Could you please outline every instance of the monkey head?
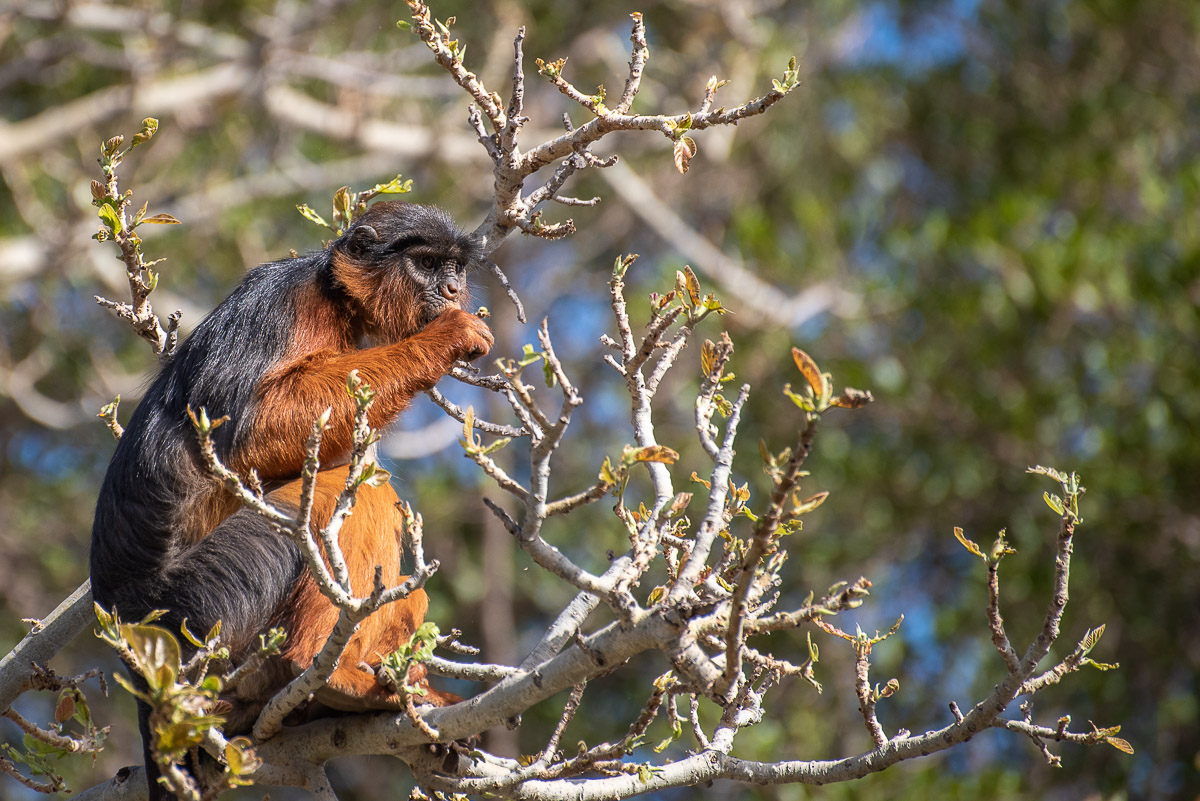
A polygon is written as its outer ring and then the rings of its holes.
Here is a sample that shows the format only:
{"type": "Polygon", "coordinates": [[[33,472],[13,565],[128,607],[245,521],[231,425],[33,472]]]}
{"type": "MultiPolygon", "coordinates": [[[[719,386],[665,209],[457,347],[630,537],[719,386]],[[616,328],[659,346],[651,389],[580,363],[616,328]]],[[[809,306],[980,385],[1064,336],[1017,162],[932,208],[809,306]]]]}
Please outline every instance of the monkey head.
{"type": "Polygon", "coordinates": [[[374,204],[330,247],[332,280],[349,296],[363,317],[364,330],[387,341],[398,341],[412,335],[450,308],[464,309],[469,299],[466,275],[484,256],[479,238],[460,230],[446,212],[435,207],[395,201],[374,204]]]}

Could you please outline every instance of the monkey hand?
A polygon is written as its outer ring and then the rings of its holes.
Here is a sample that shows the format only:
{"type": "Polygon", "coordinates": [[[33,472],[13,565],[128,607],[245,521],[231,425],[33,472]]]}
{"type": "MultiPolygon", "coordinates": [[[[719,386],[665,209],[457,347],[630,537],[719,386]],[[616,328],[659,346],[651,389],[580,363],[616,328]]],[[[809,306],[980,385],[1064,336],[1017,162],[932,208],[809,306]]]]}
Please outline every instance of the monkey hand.
{"type": "Polygon", "coordinates": [[[426,330],[448,345],[451,362],[461,360],[471,361],[487,354],[494,343],[494,338],[486,322],[475,315],[458,308],[450,308],[442,313],[430,323],[426,330]]]}

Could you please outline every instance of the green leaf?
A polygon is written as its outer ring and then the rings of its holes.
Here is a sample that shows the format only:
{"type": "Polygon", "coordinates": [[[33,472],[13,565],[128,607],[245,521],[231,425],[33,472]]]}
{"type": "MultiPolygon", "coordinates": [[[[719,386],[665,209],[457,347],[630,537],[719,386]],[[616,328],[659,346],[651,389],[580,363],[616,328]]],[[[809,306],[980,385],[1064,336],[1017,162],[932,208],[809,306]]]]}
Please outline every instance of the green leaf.
{"type": "Polygon", "coordinates": [[[123,135],[117,135],[105,141],[101,147],[101,152],[104,157],[110,158],[114,156],[124,141],[123,135]]]}
{"type": "Polygon", "coordinates": [[[74,717],[76,713],[76,707],[75,692],[68,688],[60,692],[59,698],[56,704],[54,718],[56,723],[61,724],[74,717]]]}
{"type": "Polygon", "coordinates": [[[1046,476],[1060,483],[1064,483],[1068,480],[1062,473],[1053,468],[1038,465],[1036,466],[1027,468],[1026,472],[1031,474],[1042,475],[1046,476]]]}
{"type": "Polygon", "coordinates": [[[681,723],[677,717],[673,722],[671,735],[653,747],[654,753],[660,753],[668,747],[673,742],[682,736],[682,728],[681,723]]]}
{"type": "Polygon", "coordinates": [[[679,458],[679,453],[666,446],[660,445],[654,445],[645,447],[633,448],[626,446],[622,460],[627,466],[640,462],[656,462],[666,464],[674,464],[679,458]]]}
{"type": "Polygon", "coordinates": [[[603,462],[598,475],[599,480],[606,484],[614,485],[620,482],[613,468],[610,459],[606,456],[603,462]]]}
{"type": "Polygon", "coordinates": [[[122,637],[129,645],[136,668],[146,679],[152,691],[160,691],[174,684],[181,669],[181,653],[178,641],[165,629],[158,626],[138,624],[123,624],[121,628],[122,637]]]}
{"type": "Polygon", "coordinates": [[[1047,505],[1060,516],[1065,515],[1065,507],[1061,498],[1047,492],[1043,492],[1043,498],[1047,505]]]}
{"type": "Polygon", "coordinates": [[[124,673],[120,672],[112,673],[112,678],[125,690],[136,698],[143,700],[147,700],[147,695],[136,689],[124,673]]]}
{"type": "Polygon", "coordinates": [[[191,632],[187,625],[187,619],[185,618],[181,621],[180,630],[184,637],[189,643],[198,648],[203,647],[204,643],[195,637],[191,632]]]}
{"type": "Polygon", "coordinates": [[[824,381],[820,369],[812,358],[806,352],[794,346],[791,352],[795,364],[812,389],[815,397],[819,398],[823,397],[824,387],[824,381]]]}
{"type": "Polygon", "coordinates": [[[773,79],[772,84],[777,91],[786,93],[799,84],[799,82],[795,56],[789,60],[788,66],[784,74],[783,80],[773,79]]]}
{"type": "Polygon", "coordinates": [[[638,259],[638,254],[629,254],[623,257],[617,257],[614,262],[613,273],[613,278],[618,280],[623,279],[629,268],[638,259]]]}
{"type": "Polygon", "coordinates": [[[370,385],[359,376],[357,368],[348,373],[346,385],[348,394],[360,405],[365,405],[371,402],[377,394],[370,385]]]}
{"type": "Polygon", "coordinates": [[[156,224],[177,225],[182,223],[178,219],[167,213],[160,213],[139,221],[144,224],[156,224]]]}
{"type": "Polygon", "coordinates": [[[989,564],[997,564],[1004,556],[1016,553],[1015,549],[1009,547],[1006,538],[1006,530],[1002,528],[999,532],[990,552],[988,560],[989,564]]]}
{"type": "Polygon", "coordinates": [[[812,496],[797,505],[793,510],[793,514],[802,515],[812,511],[821,506],[830,494],[827,490],[812,496]]]}
{"type": "Polygon", "coordinates": [[[500,437],[481,451],[482,455],[489,455],[498,451],[506,446],[511,442],[511,438],[507,437],[500,437]]]}
{"type": "Polygon", "coordinates": [[[542,353],[535,350],[532,345],[527,343],[523,347],[522,355],[521,359],[517,361],[517,365],[522,368],[531,364],[542,358],[542,353]]]}
{"type": "Polygon", "coordinates": [[[1088,630],[1079,644],[1079,647],[1082,651],[1085,654],[1091,651],[1099,641],[1105,630],[1105,623],[1093,629],[1088,630]]]}
{"type": "Polygon", "coordinates": [[[474,423],[474,413],[473,406],[469,405],[464,415],[463,428],[463,437],[469,442],[473,441],[474,423]]]}
{"type": "Polygon", "coordinates": [[[365,464],[360,482],[374,488],[382,487],[387,485],[391,477],[391,473],[374,462],[366,465],[365,464]]]}
{"type": "Polygon", "coordinates": [[[254,773],[261,767],[262,762],[257,756],[252,746],[252,742],[246,737],[235,737],[228,741],[225,750],[225,756],[232,779],[231,784],[237,786],[244,786],[253,783],[242,778],[254,773]]]}
{"type": "Polygon", "coordinates": [[[727,80],[718,79],[715,74],[708,79],[706,86],[706,91],[710,93],[714,93],[721,87],[728,84],[731,81],[727,80]]]}
{"type": "Polygon", "coordinates": [[[386,184],[377,184],[371,191],[375,194],[404,194],[412,191],[413,183],[412,179],[402,180],[402,175],[398,175],[386,184]]]}
{"type": "Polygon", "coordinates": [[[123,229],[120,217],[113,205],[113,201],[107,198],[101,202],[98,211],[98,216],[108,229],[115,234],[120,233],[123,229]]]}
{"type": "Polygon", "coordinates": [[[184,720],[166,725],[155,730],[157,737],[156,745],[159,751],[168,754],[180,753],[198,745],[203,740],[203,732],[222,721],[218,718],[196,717],[190,717],[184,720]]]}
{"type": "Polygon", "coordinates": [[[143,119],[139,133],[134,135],[130,149],[144,143],[149,141],[157,131],[159,127],[159,121],[151,117],[143,119]]]}
{"type": "Polygon", "coordinates": [[[726,315],[728,312],[714,294],[711,293],[703,298],[701,304],[706,310],[715,312],[720,315],[726,315]]]}
{"type": "Polygon", "coordinates": [[[711,340],[705,339],[702,345],[701,352],[701,358],[702,376],[707,377],[712,375],[714,371],[717,355],[717,349],[715,343],[711,340]]]}
{"type": "Polygon", "coordinates": [[[869,391],[858,390],[850,387],[846,387],[841,394],[830,401],[831,406],[844,408],[855,409],[863,407],[874,400],[872,393],[869,391]]]}
{"type": "Polygon", "coordinates": [[[535,59],[540,74],[552,79],[560,77],[566,62],[568,58],[564,57],[552,62],[546,62],[540,58],[535,59]]]}
{"type": "Polygon", "coordinates": [[[697,278],[690,266],[685,266],[683,270],[685,281],[686,294],[693,307],[701,305],[702,301],[700,291],[700,286],[697,278]]]}
{"type": "Polygon", "coordinates": [[[242,774],[244,762],[241,750],[235,747],[232,743],[228,743],[224,750],[225,757],[229,770],[235,775],[242,774]]]}
{"type": "Polygon", "coordinates": [[[815,407],[810,399],[804,396],[799,395],[792,391],[790,383],[786,383],[783,388],[783,394],[791,399],[796,406],[807,412],[815,411],[815,407]]]}
{"type": "Polygon", "coordinates": [[[339,223],[338,233],[340,233],[351,222],[351,208],[352,202],[348,186],[342,186],[335,193],[333,200],[334,219],[339,223]]]}
{"type": "Polygon", "coordinates": [[[977,544],[973,541],[965,537],[963,529],[959,527],[954,527],[953,531],[956,538],[969,552],[985,560],[988,558],[982,552],[977,544]]]}
{"type": "Polygon", "coordinates": [[[690,136],[682,136],[674,143],[673,150],[673,157],[676,168],[680,174],[684,174],[688,171],[691,159],[695,157],[698,151],[696,143],[690,136]]]}
{"type": "Polygon", "coordinates": [[[1124,753],[1131,755],[1135,753],[1134,749],[1128,741],[1122,738],[1116,737],[1108,737],[1104,740],[1111,746],[1124,753]]]}
{"type": "Polygon", "coordinates": [[[301,204],[295,207],[304,217],[310,221],[330,230],[333,230],[329,223],[319,214],[306,204],[301,204]]]}
{"type": "Polygon", "coordinates": [[[1119,663],[1108,663],[1098,662],[1088,658],[1083,660],[1082,664],[1091,666],[1100,671],[1105,672],[1112,670],[1119,669],[1120,665],[1119,663]]]}

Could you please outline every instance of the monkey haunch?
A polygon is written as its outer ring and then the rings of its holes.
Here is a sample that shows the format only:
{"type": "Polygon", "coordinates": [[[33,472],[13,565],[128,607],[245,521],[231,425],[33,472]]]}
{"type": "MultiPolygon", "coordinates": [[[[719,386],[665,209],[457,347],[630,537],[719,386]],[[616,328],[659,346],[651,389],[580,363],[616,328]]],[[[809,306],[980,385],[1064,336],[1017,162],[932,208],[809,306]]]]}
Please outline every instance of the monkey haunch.
{"type": "MultiPolygon", "coordinates": [[[[390,424],[417,393],[433,386],[455,361],[487,354],[494,340],[485,322],[461,309],[467,294],[465,270],[482,257],[478,241],[460,230],[439,209],[397,202],[376,203],[326,250],[257,267],[195,329],[147,390],[118,444],[104,480],[95,515],[90,560],[95,601],[132,622],[157,609],[168,610],[161,624],[177,633],[182,620],[199,633],[222,621],[221,636],[235,662],[248,656],[266,629],[280,625],[289,633],[281,660],[231,700],[251,710],[313,659],[335,623],[337,612],[316,589],[295,543],[276,533],[260,516],[243,509],[204,472],[186,410],[205,408],[212,417],[228,415],[229,421],[213,433],[221,460],[243,475],[254,469],[272,490],[268,499],[281,506],[297,506],[306,438],[313,422],[327,407],[333,410],[319,453],[324,466],[345,464],[351,445],[354,404],[345,391],[346,376],[355,368],[377,393],[369,418],[374,428],[390,424]]],[[[391,707],[398,703],[360,663],[374,664],[408,638],[426,613],[427,597],[421,590],[381,610],[360,627],[330,682],[332,706],[354,709],[391,707]]],[[[377,564],[390,585],[401,580],[394,491],[364,487],[355,512],[340,534],[356,594],[368,593],[377,564]]],[[[313,525],[324,525],[345,479],[345,468],[325,471],[318,478],[313,525]]],[[[458,699],[430,688],[427,700],[442,706],[458,699]]],[[[148,709],[142,706],[139,716],[145,740],[148,709]]],[[[160,793],[149,758],[152,797],[160,793]]]]}

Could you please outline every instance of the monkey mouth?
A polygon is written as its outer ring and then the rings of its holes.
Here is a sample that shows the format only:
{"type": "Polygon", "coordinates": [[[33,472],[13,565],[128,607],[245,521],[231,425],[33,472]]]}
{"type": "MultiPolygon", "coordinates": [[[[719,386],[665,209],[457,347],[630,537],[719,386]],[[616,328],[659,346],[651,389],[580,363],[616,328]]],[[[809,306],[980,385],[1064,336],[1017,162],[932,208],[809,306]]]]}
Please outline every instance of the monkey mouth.
{"type": "Polygon", "coordinates": [[[441,297],[440,295],[427,297],[422,309],[419,322],[420,328],[424,328],[435,319],[447,311],[453,308],[460,308],[459,304],[441,297]]]}

